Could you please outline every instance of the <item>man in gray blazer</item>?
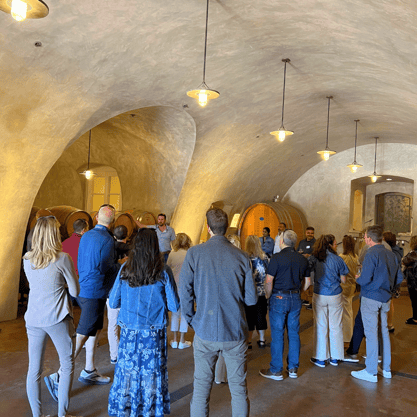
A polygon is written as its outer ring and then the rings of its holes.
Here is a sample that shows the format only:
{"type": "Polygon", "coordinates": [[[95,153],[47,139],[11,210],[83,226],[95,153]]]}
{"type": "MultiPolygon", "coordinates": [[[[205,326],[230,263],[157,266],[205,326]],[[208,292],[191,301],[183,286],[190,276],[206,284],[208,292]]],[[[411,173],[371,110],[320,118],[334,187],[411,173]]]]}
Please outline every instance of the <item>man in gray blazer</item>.
{"type": "Polygon", "coordinates": [[[211,237],[208,241],[189,249],[185,258],[180,275],[180,296],[182,313],[195,332],[193,347],[195,364],[193,396],[191,402],[191,417],[209,416],[209,399],[214,377],[215,364],[220,351],[224,357],[227,369],[229,387],[232,398],[232,416],[249,416],[249,404],[246,383],[247,326],[244,305],[255,305],[257,301],[257,294],[253,278],[249,257],[242,251],[231,244],[224,236],[228,226],[228,218],[226,213],[219,209],[211,209],[206,214],[209,233],[211,237]],[[198,307],[195,312],[194,301],[198,307]]]}

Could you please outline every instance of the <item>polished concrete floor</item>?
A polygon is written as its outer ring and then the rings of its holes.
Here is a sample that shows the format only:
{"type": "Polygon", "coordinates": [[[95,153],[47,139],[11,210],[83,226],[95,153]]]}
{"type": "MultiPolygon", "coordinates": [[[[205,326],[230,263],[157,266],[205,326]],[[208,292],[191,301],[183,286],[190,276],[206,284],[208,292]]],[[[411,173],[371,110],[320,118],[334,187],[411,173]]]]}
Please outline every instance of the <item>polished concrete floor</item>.
{"type": "MultiPolygon", "coordinates": [[[[312,416],[316,417],[369,416],[417,416],[417,326],[406,325],[405,321],[411,314],[410,300],[404,292],[401,297],[395,300],[395,332],[391,335],[393,379],[389,380],[380,377],[377,384],[356,380],[349,375],[351,371],[364,367],[363,360],[358,364],[343,363],[337,367],[318,368],[309,362],[313,348],[313,329],[312,312],[303,308],[301,316],[301,341],[302,345],[298,380],[285,377],[283,381],[273,381],[259,376],[259,369],[268,367],[270,359],[269,348],[259,349],[256,344],[248,356],[248,386],[251,405],[251,416],[312,416]]],[[[27,417],[32,416],[26,396],[25,381],[28,361],[27,354],[27,341],[23,319],[21,315],[17,320],[0,323],[0,417],[27,417]]],[[[177,350],[169,348],[168,364],[171,399],[171,415],[177,417],[189,416],[189,405],[192,391],[193,373],[193,349],[177,350]]],[[[99,417],[107,416],[107,399],[110,386],[85,386],[77,380],[83,366],[84,352],[77,360],[69,414],[78,416],[99,417]]],[[[213,386],[210,405],[210,417],[231,417],[230,396],[227,384],[213,386]]],[[[108,345],[105,331],[100,338],[100,346],[97,352],[97,367],[103,375],[113,376],[113,367],[109,362],[108,345]]],[[[52,343],[48,342],[44,366],[44,374],[49,374],[58,368],[58,359],[52,343]]],[[[42,391],[43,413],[57,416],[57,405],[51,398],[42,381],[42,391]]],[[[365,342],[359,352],[365,354],[365,342]]],[[[359,304],[355,300],[355,313],[359,304]]],[[[188,340],[194,335],[189,332],[188,340]]]]}

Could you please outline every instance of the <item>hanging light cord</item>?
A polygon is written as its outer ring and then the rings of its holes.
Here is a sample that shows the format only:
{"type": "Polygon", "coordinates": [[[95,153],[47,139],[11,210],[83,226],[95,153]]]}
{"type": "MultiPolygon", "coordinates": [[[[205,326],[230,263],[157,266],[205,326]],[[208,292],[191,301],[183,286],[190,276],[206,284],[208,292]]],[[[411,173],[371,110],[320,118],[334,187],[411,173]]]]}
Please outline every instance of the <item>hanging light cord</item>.
{"type": "Polygon", "coordinates": [[[374,175],[376,175],[376,168],[377,152],[377,143],[378,137],[375,137],[375,154],[374,169],[374,175]]]}
{"type": "Polygon", "coordinates": [[[284,62],[284,77],[283,90],[283,94],[282,111],[282,119],[281,128],[283,128],[284,112],[285,94],[286,75],[286,68],[287,60],[283,60],[284,62]]]}
{"type": "Polygon", "coordinates": [[[355,120],[356,124],[355,137],[355,143],[354,158],[354,164],[356,164],[356,155],[357,139],[357,125],[359,120],[355,120]]]}
{"type": "Polygon", "coordinates": [[[327,132],[326,141],[326,145],[325,149],[328,149],[328,145],[329,129],[329,121],[330,105],[330,101],[332,97],[331,96],[326,98],[328,98],[328,109],[327,126],[327,132]]]}
{"type": "Polygon", "coordinates": [[[205,80],[206,64],[206,57],[207,43],[208,25],[208,18],[209,4],[209,0],[207,0],[206,18],[205,37],[204,57],[203,64],[203,84],[205,84],[205,80]]]}
{"type": "Polygon", "coordinates": [[[88,157],[88,162],[87,171],[89,170],[90,158],[91,141],[91,130],[90,128],[89,137],[89,142],[88,157]]]}

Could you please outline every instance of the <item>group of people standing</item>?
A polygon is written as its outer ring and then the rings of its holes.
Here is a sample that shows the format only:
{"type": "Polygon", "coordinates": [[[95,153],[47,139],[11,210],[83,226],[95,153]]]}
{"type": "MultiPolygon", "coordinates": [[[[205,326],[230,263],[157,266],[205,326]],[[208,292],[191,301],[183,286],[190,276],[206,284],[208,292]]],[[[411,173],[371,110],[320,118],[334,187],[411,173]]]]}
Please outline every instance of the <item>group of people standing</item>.
{"type": "MultiPolygon", "coordinates": [[[[176,234],[166,223],[165,214],[158,215],[158,224],[150,228],[138,223],[140,229],[127,253],[115,257],[115,240],[109,229],[115,214],[113,206],[105,205],[97,213],[97,225],[92,231],[80,230],[70,247],[78,242],[77,260],[78,274],[70,256],[62,251],[58,221],[52,216],[40,218],[35,226],[31,250],[24,255],[24,265],[31,291],[25,317],[29,343],[29,369],[27,379],[27,393],[34,417],[41,417],[40,386],[44,348],[48,336],[52,339],[60,358],[60,370],[44,378],[51,396],[58,402],[58,417],[67,417],[75,360],[85,343],[86,347],[86,365],[78,380],[89,385],[110,383],[110,378],[99,373],[94,365],[94,355],[103,321],[105,305],[117,312],[115,316],[120,329],[120,339],[116,335],[117,355],[111,354],[110,361],[116,365],[109,397],[108,411],[110,416],[162,416],[170,413],[167,367],[167,335],[168,311],[172,311],[171,328],[174,336],[170,344],[172,348],[185,349],[193,345],[195,367],[193,396],[191,402],[191,417],[208,416],[210,392],[214,381],[221,383],[215,369],[220,355],[224,363],[232,399],[233,415],[249,416],[249,402],[246,383],[247,350],[251,349],[252,331],[258,330],[260,348],[267,346],[265,336],[268,301],[272,341],[270,368],[259,371],[262,376],[276,380],[283,380],[284,332],[287,328],[289,348],[286,370],[290,378],[297,378],[299,365],[301,295],[307,296],[314,275],[312,306],[315,319],[315,339],[312,363],[321,367],[355,357],[344,353],[344,344],[353,332],[352,299],[357,282],[361,287],[361,320],[367,342],[366,368],[351,374],[356,378],[377,382],[377,373],[390,378],[390,348],[386,317],[393,290],[402,280],[400,265],[394,254],[382,246],[382,230],[377,226],[370,226],[364,235],[368,250],[362,263],[362,273],[358,273],[358,259],[354,252],[351,236],[343,238],[343,254],[338,257],[336,238],[332,235],[323,235],[315,241],[313,228],[307,228],[306,237],[296,248],[297,234],[282,224],[277,246],[266,229],[262,238],[248,236],[244,252],[225,237],[228,226],[228,215],[220,209],[210,209],[206,215],[210,240],[192,247],[190,238],[184,233],[176,234]],[[79,324],[75,332],[70,295],[76,298],[81,310],[79,324]],[[382,341],[382,365],[378,367],[378,317],[381,323],[382,341]],[[193,343],[184,339],[189,325],[195,332],[193,343]]],[[[414,288],[417,266],[417,236],[413,252],[404,259],[409,286],[414,288]]],[[[406,322],[417,324],[416,288],[410,291],[413,304],[413,317],[406,322]]],[[[124,250],[123,239],[117,239],[124,250]]]]}

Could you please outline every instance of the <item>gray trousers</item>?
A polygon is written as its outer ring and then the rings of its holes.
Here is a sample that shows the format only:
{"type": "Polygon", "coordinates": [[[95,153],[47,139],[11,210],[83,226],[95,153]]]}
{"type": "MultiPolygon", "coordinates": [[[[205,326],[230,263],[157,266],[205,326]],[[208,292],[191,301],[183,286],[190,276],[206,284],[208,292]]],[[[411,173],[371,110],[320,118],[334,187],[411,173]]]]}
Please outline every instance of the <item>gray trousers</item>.
{"type": "Polygon", "coordinates": [[[74,368],[75,331],[72,317],[67,316],[64,320],[52,326],[40,328],[27,326],[29,362],[29,366],[26,385],[28,398],[32,411],[33,417],[39,417],[42,415],[41,404],[41,376],[43,369],[44,352],[45,352],[47,338],[50,337],[57,351],[60,362],[60,374],[58,394],[58,416],[65,416],[69,406],[69,396],[72,384],[74,368]]]}
{"type": "Polygon", "coordinates": [[[381,348],[382,360],[382,369],[385,371],[391,371],[391,354],[390,339],[387,324],[387,314],[390,308],[390,301],[384,303],[364,297],[361,297],[361,310],[362,318],[366,340],[366,358],[365,363],[367,372],[373,375],[377,375],[378,357],[378,319],[380,319],[380,324],[382,344],[381,348]]]}
{"type": "Polygon", "coordinates": [[[226,364],[229,387],[232,399],[232,417],[245,417],[249,416],[249,401],[247,392],[246,379],[247,372],[246,361],[247,344],[245,340],[229,342],[212,342],[203,340],[195,335],[193,343],[195,367],[194,378],[194,390],[190,408],[191,412],[190,417],[205,417],[209,415],[209,404],[210,394],[214,378],[215,365],[220,352],[222,354],[226,364]]]}

